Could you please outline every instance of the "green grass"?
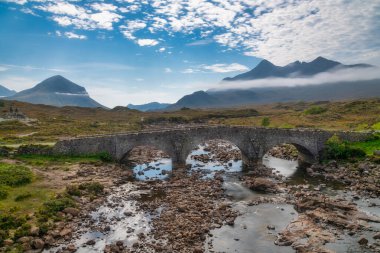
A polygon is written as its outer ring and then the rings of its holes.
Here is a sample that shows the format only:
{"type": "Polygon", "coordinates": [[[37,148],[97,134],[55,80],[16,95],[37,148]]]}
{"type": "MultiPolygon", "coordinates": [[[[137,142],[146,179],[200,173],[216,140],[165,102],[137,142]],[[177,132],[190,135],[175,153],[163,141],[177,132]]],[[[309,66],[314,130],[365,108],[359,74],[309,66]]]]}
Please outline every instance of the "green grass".
{"type": "Polygon", "coordinates": [[[359,142],[351,143],[350,146],[356,148],[358,148],[364,151],[367,155],[371,156],[375,150],[380,150],[380,137],[378,137],[371,140],[363,142],[359,142]]]}
{"type": "Polygon", "coordinates": [[[370,127],[373,129],[374,130],[380,131],[380,122],[378,122],[374,124],[370,127]]]}
{"type": "Polygon", "coordinates": [[[94,155],[79,155],[75,156],[63,155],[17,155],[15,158],[27,164],[35,166],[39,166],[60,165],[64,164],[85,163],[93,163],[103,161],[109,162],[109,158],[107,155],[103,154],[98,154],[94,155]]]}
{"type": "Polygon", "coordinates": [[[0,163],[0,185],[8,186],[13,187],[25,185],[31,183],[33,178],[33,175],[30,169],[23,166],[19,166],[17,165],[0,163]]]}
{"type": "Polygon", "coordinates": [[[304,111],[305,114],[308,115],[312,115],[321,114],[327,111],[328,109],[324,107],[318,106],[313,106],[309,108],[304,111]]]}

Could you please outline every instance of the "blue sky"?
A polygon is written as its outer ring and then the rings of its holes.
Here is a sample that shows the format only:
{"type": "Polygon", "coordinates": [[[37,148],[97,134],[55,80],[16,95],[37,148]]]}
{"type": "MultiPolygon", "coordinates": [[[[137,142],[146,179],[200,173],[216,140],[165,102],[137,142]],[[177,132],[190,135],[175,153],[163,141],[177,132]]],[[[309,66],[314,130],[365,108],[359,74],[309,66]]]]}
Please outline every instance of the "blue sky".
{"type": "Polygon", "coordinates": [[[219,81],[226,76],[233,76],[252,68],[263,58],[267,59],[278,65],[284,65],[296,60],[309,61],[320,55],[347,63],[365,62],[380,65],[380,0],[369,1],[365,4],[359,0],[346,1],[298,0],[146,0],[85,1],[65,0],[0,0],[0,84],[16,90],[28,88],[53,75],[60,74],[85,87],[93,98],[108,106],[145,103],[151,101],[174,102],[184,95],[199,90],[217,86],[219,81]]]}

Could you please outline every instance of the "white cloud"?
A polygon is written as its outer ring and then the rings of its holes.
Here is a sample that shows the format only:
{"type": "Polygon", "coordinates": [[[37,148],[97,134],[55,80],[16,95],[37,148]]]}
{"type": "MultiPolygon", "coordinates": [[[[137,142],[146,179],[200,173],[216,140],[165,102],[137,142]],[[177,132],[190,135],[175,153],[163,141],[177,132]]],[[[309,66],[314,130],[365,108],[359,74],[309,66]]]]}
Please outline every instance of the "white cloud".
{"type": "Polygon", "coordinates": [[[359,68],[355,69],[348,69],[340,70],[333,72],[326,72],[315,75],[311,77],[289,78],[270,78],[247,81],[224,82],[207,86],[210,88],[219,90],[234,89],[241,89],[277,87],[288,87],[303,86],[316,85],[326,83],[348,82],[355,81],[361,81],[379,79],[380,77],[380,72],[378,68],[359,68]]]}
{"type": "Polygon", "coordinates": [[[246,66],[238,63],[233,63],[229,64],[222,64],[204,65],[204,64],[188,68],[182,71],[182,73],[188,74],[199,73],[222,73],[237,72],[241,72],[249,70],[250,69],[246,66]]]}
{"type": "Polygon", "coordinates": [[[112,4],[104,3],[95,3],[90,6],[95,10],[100,11],[114,11],[118,9],[118,7],[112,4]]]}
{"type": "Polygon", "coordinates": [[[165,70],[165,73],[172,73],[173,72],[171,68],[165,68],[164,72],[165,70]]]}
{"type": "Polygon", "coordinates": [[[18,4],[23,5],[29,1],[26,0],[5,0],[5,2],[15,3],[18,4]]]}
{"type": "Polygon", "coordinates": [[[9,68],[1,66],[0,67],[0,72],[7,71],[9,68]]]}
{"type": "Polygon", "coordinates": [[[117,7],[111,4],[99,3],[95,3],[91,5],[92,10],[84,8],[87,6],[79,6],[66,1],[58,1],[53,3],[47,3],[40,5],[36,6],[37,9],[53,14],[52,19],[62,26],[73,26],[78,29],[91,30],[98,29],[113,30],[113,24],[119,22],[122,16],[115,12],[117,7]]]}
{"type": "Polygon", "coordinates": [[[127,20],[126,25],[122,25],[119,27],[121,31],[125,38],[133,40],[137,39],[136,38],[133,34],[133,33],[146,27],[147,26],[145,22],[141,20],[131,20],[133,21],[128,21],[127,20]]]}
{"type": "Polygon", "coordinates": [[[166,51],[166,48],[162,47],[163,48],[159,48],[158,51],[161,52],[161,53],[166,51]]]}
{"type": "Polygon", "coordinates": [[[72,39],[76,39],[83,40],[87,39],[87,36],[83,35],[81,35],[71,32],[65,32],[65,34],[64,34],[67,38],[72,39]]]}
{"type": "Polygon", "coordinates": [[[160,41],[153,39],[138,39],[137,42],[138,45],[141,46],[154,46],[160,43],[158,42],[160,41]]]}
{"type": "MultiPolygon", "coordinates": [[[[145,46],[158,45],[155,35],[159,32],[165,32],[170,36],[174,36],[178,33],[194,36],[195,41],[187,44],[189,46],[203,45],[214,41],[228,49],[240,50],[246,55],[268,59],[278,65],[283,65],[296,60],[307,61],[322,56],[348,63],[359,62],[380,63],[380,35],[379,0],[366,1],[364,5],[363,0],[338,0],[334,1],[322,0],[274,0],[270,1],[258,0],[146,0],[139,1],[125,0],[117,0],[111,3],[107,1],[91,1],[93,4],[81,4],[82,1],[72,0],[61,0],[57,1],[45,0],[5,0],[12,3],[24,4],[28,2],[28,8],[32,11],[37,9],[50,13],[50,18],[62,26],[72,26],[77,29],[92,30],[99,29],[112,30],[114,25],[118,25],[120,31],[125,37],[145,46]],[[134,33],[138,30],[144,30],[144,36],[149,36],[150,40],[140,38],[134,33]],[[119,25],[119,21],[126,21],[119,25]]],[[[165,37],[160,33],[160,38],[165,37]]]]}
{"type": "Polygon", "coordinates": [[[141,82],[145,80],[142,78],[137,78],[135,79],[137,82],[141,82]]]}
{"type": "Polygon", "coordinates": [[[205,70],[206,70],[218,73],[238,72],[246,71],[250,69],[247,66],[236,63],[231,63],[233,64],[220,64],[208,65],[204,65],[201,67],[205,70]]]}

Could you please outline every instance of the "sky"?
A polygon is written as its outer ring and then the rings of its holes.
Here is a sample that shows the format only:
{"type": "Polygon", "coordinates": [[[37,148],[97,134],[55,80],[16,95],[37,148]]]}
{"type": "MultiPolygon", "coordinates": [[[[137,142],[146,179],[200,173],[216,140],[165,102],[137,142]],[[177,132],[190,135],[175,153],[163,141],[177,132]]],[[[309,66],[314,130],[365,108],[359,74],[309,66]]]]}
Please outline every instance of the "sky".
{"type": "Polygon", "coordinates": [[[154,101],[174,103],[183,96],[198,90],[217,88],[223,78],[239,74],[255,67],[263,58],[281,66],[297,60],[310,61],[321,56],[348,64],[367,63],[380,66],[380,0],[192,0],[84,0],[0,0],[0,84],[17,91],[32,87],[48,77],[59,74],[86,88],[91,97],[110,108],[117,105],[140,104],[154,101]]]}

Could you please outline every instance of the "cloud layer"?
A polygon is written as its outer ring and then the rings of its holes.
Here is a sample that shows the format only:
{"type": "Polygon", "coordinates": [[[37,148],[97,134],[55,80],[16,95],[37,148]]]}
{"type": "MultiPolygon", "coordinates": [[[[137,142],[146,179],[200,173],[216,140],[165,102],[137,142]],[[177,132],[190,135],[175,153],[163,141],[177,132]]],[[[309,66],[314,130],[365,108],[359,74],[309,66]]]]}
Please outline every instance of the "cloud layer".
{"type": "Polygon", "coordinates": [[[141,46],[156,46],[161,41],[165,41],[166,36],[174,36],[178,33],[194,36],[194,42],[187,44],[191,46],[199,46],[215,42],[229,49],[239,50],[246,55],[264,58],[281,65],[297,60],[308,61],[320,55],[330,58],[348,62],[366,62],[379,63],[380,53],[380,1],[342,0],[233,0],[146,0],[139,1],[127,0],[115,0],[93,1],[84,4],[80,1],[66,0],[5,0],[20,5],[22,9],[27,7],[31,15],[37,15],[45,13],[47,17],[66,29],[70,28],[78,30],[101,30],[106,31],[117,30],[127,39],[131,40],[141,46]]]}

